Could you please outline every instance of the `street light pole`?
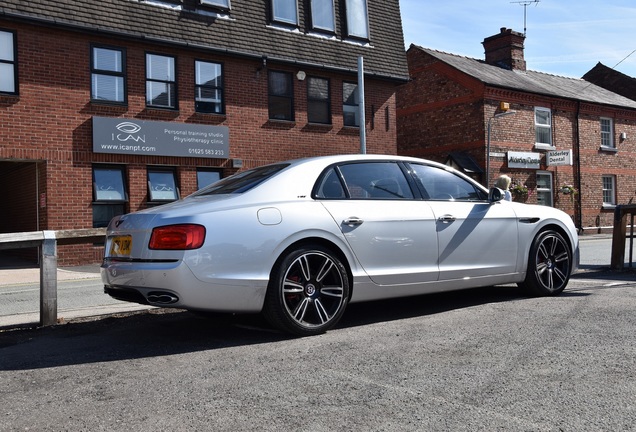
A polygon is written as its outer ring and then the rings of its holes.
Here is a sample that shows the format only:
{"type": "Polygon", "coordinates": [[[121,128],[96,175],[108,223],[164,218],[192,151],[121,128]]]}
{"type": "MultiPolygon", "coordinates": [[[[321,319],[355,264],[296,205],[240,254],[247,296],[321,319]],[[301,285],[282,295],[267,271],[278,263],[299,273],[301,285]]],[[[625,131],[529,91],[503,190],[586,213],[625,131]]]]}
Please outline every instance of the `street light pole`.
{"type": "Polygon", "coordinates": [[[491,138],[492,120],[496,119],[503,116],[514,114],[517,112],[513,110],[502,112],[494,115],[488,119],[487,128],[487,138],[486,161],[486,172],[484,184],[485,187],[489,188],[490,176],[490,152],[491,138]]]}

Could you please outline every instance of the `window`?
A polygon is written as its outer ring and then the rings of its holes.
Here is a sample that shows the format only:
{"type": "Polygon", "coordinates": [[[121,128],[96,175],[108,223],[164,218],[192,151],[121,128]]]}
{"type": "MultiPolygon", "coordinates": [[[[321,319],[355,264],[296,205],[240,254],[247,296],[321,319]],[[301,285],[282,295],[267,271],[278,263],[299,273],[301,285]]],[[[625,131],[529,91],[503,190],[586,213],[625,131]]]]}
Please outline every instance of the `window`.
{"type": "Polygon", "coordinates": [[[224,9],[230,9],[230,0],[200,0],[200,4],[218,7],[224,9]]]}
{"type": "Polygon", "coordinates": [[[197,169],[197,189],[201,189],[214,183],[221,179],[221,174],[218,170],[202,169],[197,169]]]}
{"type": "Polygon", "coordinates": [[[396,162],[371,162],[367,163],[352,163],[339,166],[338,171],[345,183],[340,181],[340,177],[335,169],[330,169],[318,183],[315,190],[316,198],[333,199],[388,199],[392,200],[401,199],[413,199],[413,194],[402,170],[396,162]]]}
{"type": "Polygon", "coordinates": [[[334,4],[333,0],[311,0],[311,13],[312,27],[315,29],[327,31],[331,32],[335,32],[335,23],[334,4]]]}
{"type": "Polygon", "coordinates": [[[542,108],[535,108],[535,140],[537,146],[546,147],[552,147],[551,120],[551,113],[550,109],[542,108]]]}
{"type": "Polygon", "coordinates": [[[415,175],[415,177],[425,199],[436,201],[480,201],[488,199],[486,194],[468,180],[455,174],[440,168],[426,165],[414,164],[410,165],[415,175]]]}
{"type": "Polygon", "coordinates": [[[268,75],[269,85],[269,95],[268,99],[269,113],[269,118],[275,120],[287,120],[294,121],[293,100],[293,88],[292,73],[269,71],[268,75]]]}
{"type": "Polygon", "coordinates": [[[108,102],[123,103],[126,101],[125,74],[125,53],[123,49],[93,46],[91,58],[91,100],[108,102]]]}
{"type": "Polygon", "coordinates": [[[298,25],[297,0],[271,0],[272,4],[272,13],[273,21],[288,24],[298,25]]]}
{"type": "Polygon", "coordinates": [[[236,174],[226,178],[203,189],[192,194],[198,196],[225,194],[240,194],[252,189],[284,169],[289,165],[287,164],[278,164],[274,165],[266,165],[236,174]]]}
{"type": "Polygon", "coordinates": [[[124,180],[124,166],[111,166],[103,165],[93,167],[93,227],[106,227],[111,219],[116,216],[124,214],[125,210],[125,204],[128,200],[124,180]]]}
{"type": "Polygon", "coordinates": [[[0,93],[18,94],[18,89],[17,80],[18,76],[17,71],[17,62],[16,58],[17,54],[16,46],[15,33],[10,31],[0,31],[0,93]]]}
{"type": "Polygon", "coordinates": [[[615,183],[615,176],[611,175],[603,175],[602,178],[603,188],[602,193],[603,191],[603,206],[616,206],[615,183]]]}
{"type": "Polygon", "coordinates": [[[600,118],[601,143],[601,147],[606,148],[615,148],[613,133],[613,119],[609,118],[600,118]]]}
{"type": "Polygon", "coordinates": [[[175,71],[175,58],[170,56],[166,56],[154,54],[146,54],[146,105],[152,107],[177,109],[175,71]]]}
{"type": "Polygon", "coordinates": [[[308,121],[312,123],[331,124],[330,99],[330,89],[329,80],[327,79],[315,77],[309,77],[307,81],[308,103],[307,111],[308,117],[308,121]]]}
{"type": "Polygon", "coordinates": [[[159,168],[154,169],[148,169],[148,177],[149,201],[159,202],[176,201],[179,197],[176,181],[175,171],[171,169],[159,168]]]}
{"type": "Polygon", "coordinates": [[[369,39],[368,19],[367,2],[366,0],[345,0],[347,32],[348,36],[363,39],[369,39]]]}
{"type": "Polygon", "coordinates": [[[223,103],[223,85],[222,64],[202,61],[195,61],[195,108],[197,112],[210,113],[216,113],[220,114],[224,112],[223,103]]]}
{"type": "Polygon", "coordinates": [[[343,106],[344,126],[360,126],[359,105],[358,85],[354,83],[343,82],[343,106]]]}
{"type": "Polygon", "coordinates": [[[537,184],[537,204],[547,206],[553,206],[553,200],[552,177],[552,173],[545,171],[547,172],[537,172],[536,176],[537,184]]]}

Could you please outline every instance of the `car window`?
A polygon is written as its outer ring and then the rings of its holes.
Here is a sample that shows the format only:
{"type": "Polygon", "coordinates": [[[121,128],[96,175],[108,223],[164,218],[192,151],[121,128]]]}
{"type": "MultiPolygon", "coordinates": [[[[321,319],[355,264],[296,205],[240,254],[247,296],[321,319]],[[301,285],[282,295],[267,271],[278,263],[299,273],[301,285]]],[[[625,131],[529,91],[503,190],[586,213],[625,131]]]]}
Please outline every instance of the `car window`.
{"type": "Polygon", "coordinates": [[[330,170],[326,173],[320,183],[316,196],[326,198],[341,198],[348,197],[352,199],[413,199],[413,194],[401,168],[394,162],[365,162],[344,164],[330,170]],[[341,175],[337,174],[336,168],[341,175]]]}
{"type": "Polygon", "coordinates": [[[193,196],[224,194],[236,194],[243,193],[253,188],[259,184],[273,176],[288,166],[290,164],[275,164],[260,167],[236,174],[221,180],[194,193],[193,196]]]}
{"type": "Polygon", "coordinates": [[[411,164],[416,180],[423,190],[426,199],[435,200],[445,200],[470,201],[485,200],[487,197],[484,192],[469,181],[457,175],[442,168],[432,166],[416,164],[411,164]]]}
{"type": "Polygon", "coordinates": [[[347,197],[342,183],[334,168],[332,167],[324,174],[318,184],[315,194],[316,198],[337,199],[342,199],[347,197]]]}

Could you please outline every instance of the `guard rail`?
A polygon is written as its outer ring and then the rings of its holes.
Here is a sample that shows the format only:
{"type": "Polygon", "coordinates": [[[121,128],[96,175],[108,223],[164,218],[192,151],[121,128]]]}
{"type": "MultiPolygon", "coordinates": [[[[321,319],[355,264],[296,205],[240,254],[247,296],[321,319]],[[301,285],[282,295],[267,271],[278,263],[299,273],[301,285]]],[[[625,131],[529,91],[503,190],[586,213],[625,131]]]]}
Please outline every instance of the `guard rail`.
{"type": "Polygon", "coordinates": [[[65,245],[100,242],[104,240],[106,233],[106,228],[91,228],[89,229],[59,230],[54,231],[50,230],[30,232],[6,233],[0,234],[0,250],[40,247],[40,326],[48,326],[57,324],[57,245],[65,245]]]}

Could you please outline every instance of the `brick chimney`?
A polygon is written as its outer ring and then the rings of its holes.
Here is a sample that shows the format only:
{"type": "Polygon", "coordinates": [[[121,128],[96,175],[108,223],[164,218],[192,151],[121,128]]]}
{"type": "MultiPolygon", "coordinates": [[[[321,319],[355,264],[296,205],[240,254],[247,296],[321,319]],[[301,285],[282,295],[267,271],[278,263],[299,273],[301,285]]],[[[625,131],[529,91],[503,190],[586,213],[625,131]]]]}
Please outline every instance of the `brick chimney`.
{"type": "Polygon", "coordinates": [[[503,68],[511,70],[515,70],[526,71],[526,63],[524,59],[524,46],[525,36],[521,33],[502,27],[500,33],[487,38],[482,43],[485,50],[485,59],[486,63],[503,68]]]}

